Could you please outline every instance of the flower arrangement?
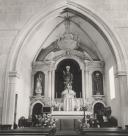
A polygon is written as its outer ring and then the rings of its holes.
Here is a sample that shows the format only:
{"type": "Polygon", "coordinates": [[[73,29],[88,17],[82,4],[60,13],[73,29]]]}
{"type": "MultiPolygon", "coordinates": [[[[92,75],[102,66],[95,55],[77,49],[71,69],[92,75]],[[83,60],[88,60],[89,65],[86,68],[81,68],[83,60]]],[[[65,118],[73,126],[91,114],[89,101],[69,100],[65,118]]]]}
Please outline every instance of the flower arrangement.
{"type": "Polygon", "coordinates": [[[52,117],[50,114],[44,114],[42,120],[42,126],[44,127],[55,128],[56,126],[56,120],[53,118],[52,117]]]}
{"type": "Polygon", "coordinates": [[[45,128],[46,127],[51,128],[55,128],[56,126],[56,121],[52,116],[51,114],[45,114],[41,115],[38,115],[37,120],[36,126],[39,127],[44,127],[45,128]]]}

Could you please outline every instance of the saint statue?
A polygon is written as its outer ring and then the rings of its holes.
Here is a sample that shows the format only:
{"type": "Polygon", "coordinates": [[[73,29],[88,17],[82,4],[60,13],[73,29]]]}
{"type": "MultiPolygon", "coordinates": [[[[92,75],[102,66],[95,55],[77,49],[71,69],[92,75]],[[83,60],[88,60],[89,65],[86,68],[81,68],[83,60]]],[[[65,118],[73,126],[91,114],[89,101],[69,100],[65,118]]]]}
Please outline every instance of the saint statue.
{"type": "Polygon", "coordinates": [[[61,95],[62,95],[63,101],[63,107],[64,111],[74,111],[75,105],[75,100],[76,94],[72,89],[72,88],[71,84],[67,84],[67,88],[63,91],[61,95]]]}
{"type": "Polygon", "coordinates": [[[73,75],[70,71],[70,66],[66,66],[66,71],[63,71],[64,85],[66,89],[67,87],[67,86],[69,83],[72,87],[73,78],[73,75]]]}
{"type": "Polygon", "coordinates": [[[40,73],[37,77],[36,82],[36,87],[35,91],[36,95],[41,95],[42,91],[42,75],[40,73]]]}
{"type": "Polygon", "coordinates": [[[103,95],[103,80],[102,75],[99,71],[95,71],[97,72],[94,72],[93,79],[93,83],[94,95],[103,95]]]}

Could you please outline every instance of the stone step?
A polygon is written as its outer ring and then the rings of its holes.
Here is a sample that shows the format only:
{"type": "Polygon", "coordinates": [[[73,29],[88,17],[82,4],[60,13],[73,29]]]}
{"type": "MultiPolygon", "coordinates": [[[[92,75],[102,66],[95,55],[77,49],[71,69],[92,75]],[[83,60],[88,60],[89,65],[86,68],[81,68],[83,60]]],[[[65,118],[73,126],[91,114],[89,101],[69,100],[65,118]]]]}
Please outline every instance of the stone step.
{"type": "Polygon", "coordinates": [[[76,131],[72,130],[60,130],[56,132],[55,136],[78,136],[80,134],[76,131]]]}

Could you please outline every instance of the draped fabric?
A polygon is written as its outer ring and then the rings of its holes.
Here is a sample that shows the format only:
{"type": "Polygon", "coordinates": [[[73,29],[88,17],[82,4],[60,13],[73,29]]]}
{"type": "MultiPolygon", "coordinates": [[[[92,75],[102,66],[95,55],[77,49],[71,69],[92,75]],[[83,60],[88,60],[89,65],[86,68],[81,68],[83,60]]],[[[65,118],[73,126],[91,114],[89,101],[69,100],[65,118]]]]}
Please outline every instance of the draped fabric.
{"type": "Polygon", "coordinates": [[[62,92],[63,103],[63,107],[64,111],[74,111],[75,105],[75,98],[76,94],[73,90],[69,90],[67,89],[62,92]]]}

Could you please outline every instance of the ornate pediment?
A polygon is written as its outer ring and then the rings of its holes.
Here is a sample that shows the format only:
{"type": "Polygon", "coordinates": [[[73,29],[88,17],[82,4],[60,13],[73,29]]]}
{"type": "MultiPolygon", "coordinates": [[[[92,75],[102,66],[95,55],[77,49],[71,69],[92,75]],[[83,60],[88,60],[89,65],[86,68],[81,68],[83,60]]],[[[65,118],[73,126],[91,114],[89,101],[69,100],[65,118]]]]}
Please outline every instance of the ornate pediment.
{"type": "Polygon", "coordinates": [[[67,51],[61,53],[63,54],[55,55],[56,56],[52,59],[55,61],[56,61],[61,58],[68,57],[76,57],[82,60],[90,60],[90,59],[87,55],[82,52],[75,50],[69,50],[67,51]]]}
{"type": "Polygon", "coordinates": [[[30,97],[30,105],[32,105],[39,102],[43,104],[45,106],[51,106],[51,102],[49,97],[37,96],[39,97],[35,96],[31,96],[33,97],[30,97]]]}
{"type": "Polygon", "coordinates": [[[78,43],[79,45],[78,41],[78,37],[77,36],[72,34],[73,33],[65,33],[58,39],[57,43],[58,47],[63,50],[70,51],[68,50],[73,50],[77,48],[78,48],[78,43]]]}

